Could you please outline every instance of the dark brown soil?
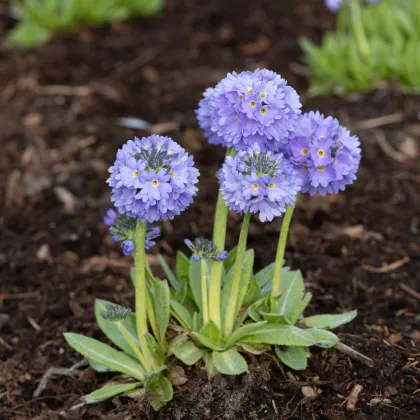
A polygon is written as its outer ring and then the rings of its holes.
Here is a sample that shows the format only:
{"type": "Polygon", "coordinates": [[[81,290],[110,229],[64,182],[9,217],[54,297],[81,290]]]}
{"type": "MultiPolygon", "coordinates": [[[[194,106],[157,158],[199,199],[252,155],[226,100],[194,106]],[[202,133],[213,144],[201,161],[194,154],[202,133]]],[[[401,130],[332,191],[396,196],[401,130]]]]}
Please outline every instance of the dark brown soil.
{"type": "MultiPolygon", "coordinates": [[[[210,236],[216,193],[215,172],[221,163],[224,152],[206,144],[197,127],[194,111],[203,90],[223,77],[228,71],[267,67],[282,73],[304,96],[306,83],[302,76],[297,36],[305,35],[318,40],[322,30],[333,26],[333,19],[319,1],[253,0],[168,1],[163,16],[135,21],[103,29],[85,30],[55,40],[41,48],[28,52],[0,48],[0,179],[2,208],[0,218],[0,419],[60,418],[58,413],[77,404],[81,396],[110,379],[87,369],[74,377],[54,377],[39,399],[32,396],[40,378],[49,366],[69,367],[81,358],[65,344],[62,333],[70,330],[103,339],[95,323],[92,309],[95,296],[132,305],[133,295],[128,276],[129,261],[111,241],[101,220],[109,204],[109,191],[106,185],[107,171],[119,146],[130,137],[147,133],[117,126],[117,117],[137,117],[157,125],[152,128],[175,138],[195,156],[201,171],[200,192],[191,209],[163,227],[163,239],[155,250],[171,258],[185,237],[210,236]]],[[[122,398],[72,412],[68,417],[90,419],[379,419],[416,419],[420,418],[419,367],[419,299],[406,287],[419,290],[420,254],[420,172],[419,168],[420,100],[382,90],[370,95],[339,100],[332,98],[305,101],[305,108],[331,112],[360,133],[364,155],[358,181],[343,194],[326,198],[302,198],[293,221],[287,255],[288,264],[302,269],[314,296],[309,313],[345,311],[354,307],[360,311],[356,321],[339,329],[341,340],[376,360],[373,370],[335,351],[314,350],[307,370],[297,374],[297,383],[291,382],[287,369],[268,357],[252,361],[252,374],[234,378],[218,378],[209,384],[201,370],[189,369],[190,382],[176,390],[174,400],[157,414],[136,402],[122,398]],[[369,129],[362,121],[397,113],[399,122],[369,129]],[[355,383],[363,386],[355,411],[346,414],[346,399],[355,383]],[[307,382],[320,394],[314,399],[305,398],[300,387],[307,382]],[[372,269],[385,266],[382,273],[373,273],[372,269]]],[[[274,260],[279,222],[262,224],[255,221],[251,224],[249,246],[256,248],[258,268],[274,260]]],[[[238,216],[231,215],[227,247],[233,247],[238,234],[238,216]]],[[[15,23],[4,12],[0,20],[1,36],[15,23]]],[[[150,261],[156,267],[156,259],[152,254],[150,261]]]]}

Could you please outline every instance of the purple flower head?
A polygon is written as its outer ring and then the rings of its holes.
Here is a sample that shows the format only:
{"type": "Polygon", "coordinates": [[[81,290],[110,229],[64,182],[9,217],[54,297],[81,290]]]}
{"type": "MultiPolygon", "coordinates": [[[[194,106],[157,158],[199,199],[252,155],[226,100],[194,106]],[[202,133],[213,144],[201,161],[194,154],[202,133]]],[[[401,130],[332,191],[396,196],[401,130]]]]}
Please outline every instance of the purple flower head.
{"type": "MultiPolygon", "coordinates": [[[[104,219],[106,224],[110,227],[110,232],[112,235],[112,242],[118,242],[123,241],[121,245],[124,255],[129,255],[133,252],[128,252],[131,248],[130,242],[132,241],[137,222],[137,219],[121,214],[116,213],[113,209],[108,209],[107,215],[104,219]],[[113,224],[112,225],[108,224],[109,220],[108,219],[112,220],[113,224]]],[[[160,236],[160,228],[154,227],[149,222],[145,240],[145,249],[147,250],[151,247],[156,244],[155,239],[160,236]]],[[[133,248],[134,250],[134,243],[133,248]]]]}
{"type": "Polygon", "coordinates": [[[218,261],[222,261],[226,259],[228,255],[227,251],[222,251],[220,254],[217,250],[217,248],[212,241],[202,238],[196,238],[193,243],[190,239],[185,239],[184,242],[193,253],[192,258],[193,261],[197,262],[201,259],[214,260],[218,261]]]}
{"type": "Polygon", "coordinates": [[[238,73],[230,73],[213,88],[207,88],[196,112],[199,123],[210,143],[234,148],[238,150],[245,150],[257,143],[262,151],[267,150],[278,151],[286,145],[290,136],[294,129],[300,112],[301,104],[298,95],[294,89],[287,85],[286,80],[274,72],[265,69],[238,73]]]}
{"type": "Polygon", "coordinates": [[[188,155],[183,148],[169,138],[156,135],[152,135],[146,138],[130,140],[117,152],[117,158],[113,166],[108,170],[111,174],[107,182],[112,188],[111,199],[114,203],[119,213],[124,214],[132,218],[138,218],[144,222],[153,222],[171,219],[189,206],[197,192],[197,188],[195,185],[198,181],[199,172],[194,166],[193,156],[188,155]]]}
{"type": "Polygon", "coordinates": [[[239,213],[259,213],[259,217],[262,222],[272,221],[274,217],[280,216],[285,212],[288,205],[294,205],[296,195],[300,191],[302,182],[298,172],[292,163],[287,160],[284,155],[280,153],[276,154],[271,152],[262,152],[257,144],[245,151],[241,151],[234,157],[227,157],[225,162],[218,174],[221,192],[229,208],[239,213]]]}
{"type": "Polygon", "coordinates": [[[339,124],[338,120],[331,117],[326,118],[318,112],[310,112],[301,116],[295,134],[295,138],[290,142],[288,150],[289,159],[299,171],[303,182],[302,191],[313,195],[318,192],[322,195],[337,193],[355,180],[361,157],[360,142],[356,136],[351,136],[350,132],[339,124]]]}

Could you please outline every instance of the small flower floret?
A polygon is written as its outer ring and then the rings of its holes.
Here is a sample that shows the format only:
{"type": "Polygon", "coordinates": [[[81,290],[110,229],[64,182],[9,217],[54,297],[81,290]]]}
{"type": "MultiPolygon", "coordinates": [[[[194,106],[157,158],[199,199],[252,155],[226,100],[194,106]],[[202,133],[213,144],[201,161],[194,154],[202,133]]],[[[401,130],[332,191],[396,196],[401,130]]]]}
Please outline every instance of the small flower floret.
{"type": "Polygon", "coordinates": [[[241,151],[234,157],[227,157],[225,162],[218,174],[221,192],[229,208],[239,213],[250,213],[258,214],[261,221],[272,221],[274,217],[280,216],[285,212],[288,205],[294,205],[296,195],[300,191],[302,181],[296,169],[281,153],[262,152],[257,144],[245,151],[241,151]]]}
{"type": "Polygon", "coordinates": [[[131,313],[132,312],[130,308],[115,304],[107,303],[106,305],[106,309],[101,312],[101,315],[103,318],[112,322],[121,322],[125,320],[131,313]]]}
{"type": "Polygon", "coordinates": [[[222,261],[226,259],[228,255],[227,251],[223,251],[219,253],[216,246],[214,245],[212,241],[202,238],[196,238],[194,242],[188,239],[185,239],[184,242],[189,249],[193,252],[192,259],[193,261],[197,262],[203,259],[219,261],[222,261]]]}
{"type": "Polygon", "coordinates": [[[189,206],[197,192],[198,171],[194,166],[193,156],[188,155],[183,148],[169,138],[155,135],[145,138],[128,141],[117,153],[117,158],[114,164],[108,171],[112,174],[107,181],[112,188],[111,199],[120,213],[133,218],[138,218],[145,222],[153,222],[171,219],[189,206]]]}
{"type": "Polygon", "coordinates": [[[270,150],[277,151],[284,147],[293,131],[300,113],[301,104],[298,95],[294,89],[287,85],[286,80],[274,72],[265,69],[238,73],[230,73],[213,88],[207,89],[197,111],[197,118],[199,123],[210,143],[242,150],[249,148],[252,144],[258,144],[262,150],[270,150]]]}
{"type": "MultiPolygon", "coordinates": [[[[134,251],[133,235],[136,228],[137,219],[115,212],[113,209],[109,209],[104,219],[105,224],[111,228],[109,230],[112,235],[112,240],[115,242],[121,242],[121,247],[125,256],[131,255],[134,251]]],[[[145,240],[145,249],[147,250],[156,244],[155,239],[160,236],[160,228],[154,227],[149,222],[145,240]]]]}
{"type": "Polygon", "coordinates": [[[290,159],[299,171],[303,183],[302,191],[313,195],[318,192],[322,195],[337,193],[355,180],[361,157],[360,142],[356,136],[352,136],[348,130],[340,125],[338,121],[331,117],[325,117],[318,112],[310,112],[301,116],[295,134],[295,138],[290,142],[288,152],[290,159]]]}

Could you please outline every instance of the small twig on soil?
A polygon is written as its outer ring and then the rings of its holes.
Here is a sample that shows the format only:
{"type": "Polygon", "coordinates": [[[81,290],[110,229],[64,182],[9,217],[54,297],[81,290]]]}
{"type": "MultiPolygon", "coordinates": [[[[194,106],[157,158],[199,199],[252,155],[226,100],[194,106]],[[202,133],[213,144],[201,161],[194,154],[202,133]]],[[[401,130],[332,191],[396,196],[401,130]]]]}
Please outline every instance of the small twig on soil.
{"type": "Polygon", "coordinates": [[[368,357],[355,350],[348,346],[340,342],[333,347],[337,350],[351,357],[372,368],[374,367],[374,361],[368,357]]]}
{"type": "Polygon", "coordinates": [[[360,131],[373,129],[387,125],[396,123],[404,121],[405,117],[404,113],[398,112],[392,114],[364,120],[356,122],[350,125],[351,129],[356,131],[360,131]]]}
{"type": "Polygon", "coordinates": [[[415,298],[419,300],[420,300],[420,293],[417,292],[413,289],[401,282],[399,284],[400,288],[404,290],[406,293],[415,298]]]}
{"type": "Polygon", "coordinates": [[[355,384],[350,393],[347,399],[346,410],[349,411],[354,411],[357,403],[360,392],[363,390],[363,386],[359,384],[355,384]]]}
{"type": "Polygon", "coordinates": [[[0,335],[0,345],[2,345],[8,350],[13,350],[13,349],[0,335]]]}
{"type": "MultiPolygon", "coordinates": [[[[70,411],[74,411],[80,408],[81,408],[87,404],[86,401],[84,401],[80,403],[73,406],[68,409],[65,409],[55,413],[58,416],[66,416],[67,418],[66,413],[68,413],[70,411]]],[[[44,418],[46,418],[45,417],[41,415],[34,418],[31,420],[40,420],[44,418]]]]}
{"type": "Polygon", "coordinates": [[[410,257],[406,256],[405,257],[399,260],[389,264],[387,264],[381,267],[375,267],[365,264],[361,266],[364,270],[376,273],[385,273],[396,270],[397,269],[410,261],[410,257]]]}
{"type": "Polygon", "coordinates": [[[405,163],[407,161],[407,157],[402,153],[399,152],[393,149],[387,141],[385,136],[383,132],[379,130],[375,132],[376,136],[376,139],[378,144],[384,153],[391,158],[401,163],[405,163]]]}
{"type": "Polygon", "coordinates": [[[64,368],[50,367],[45,373],[41,379],[39,384],[33,394],[33,397],[36,398],[40,396],[47,386],[50,378],[55,375],[66,376],[71,376],[78,373],[78,368],[83,367],[88,365],[88,359],[83,359],[75,364],[69,368],[64,368]]]}

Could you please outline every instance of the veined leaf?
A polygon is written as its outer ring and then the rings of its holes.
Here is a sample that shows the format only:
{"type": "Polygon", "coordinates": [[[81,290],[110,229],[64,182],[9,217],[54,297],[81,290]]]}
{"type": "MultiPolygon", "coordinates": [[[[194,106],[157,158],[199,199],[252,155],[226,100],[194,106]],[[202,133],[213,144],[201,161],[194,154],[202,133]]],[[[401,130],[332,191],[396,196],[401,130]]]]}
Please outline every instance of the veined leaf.
{"type": "Polygon", "coordinates": [[[247,324],[242,326],[235,330],[226,343],[226,348],[230,348],[244,337],[248,335],[253,333],[254,331],[258,331],[260,327],[268,323],[265,321],[261,321],[263,322],[253,323],[247,324]]]}
{"type": "Polygon", "coordinates": [[[188,365],[193,365],[197,362],[203,357],[205,352],[190,341],[186,341],[174,347],[172,350],[176,357],[184,363],[188,365]]]}
{"type": "Polygon", "coordinates": [[[247,343],[257,343],[277,345],[300,346],[305,347],[310,346],[315,344],[315,340],[309,332],[293,326],[281,324],[266,324],[257,331],[242,338],[240,342],[247,343]]]}
{"type": "Polygon", "coordinates": [[[248,371],[248,366],[244,358],[239,352],[234,349],[230,349],[223,352],[213,352],[213,358],[214,364],[216,368],[220,373],[228,375],[238,375],[248,371]]]}
{"type": "Polygon", "coordinates": [[[220,340],[221,336],[221,332],[217,325],[212,321],[211,320],[208,322],[201,328],[199,333],[204,336],[216,342],[220,340]]]}
{"type": "Polygon", "coordinates": [[[64,336],[69,345],[77,351],[87,358],[92,360],[109,368],[135,378],[141,381],[145,381],[145,372],[143,368],[139,363],[123,352],[118,351],[107,345],[89,337],[72,333],[65,333],[64,336]]]}
{"type": "Polygon", "coordinates": [[[245,343],[239,342],[235,344],[241,347],[246,351],[250,353],[255,355],[259,355],[264,353],[271,349],[269,345],[260,344],[256,343],[245,343]]]}
{"type": "Polygon", "coordinates": [[[306,308],[309,304],[312,298],[312,294],[308,291],[303,298],[303,299],[298,302],[295,307],[290,310],[289,315],[290,322],[292,325],[296,324],[296,323],[303,313],[306,308]]]}
{"type": "Polygon", "coordinates": [[[169,266],[166,262],[162,255],[158,255],[158,260],[167,277],[167,278],[171,285],[175,290],[177,290],[179,286],[179,282],[178,280],[173,273],[169,266]]]}
{"type": "Polygon", "coordinates": [[[212,350],[219,351],[223,351],[224,349],[223,345],[218,342],[216,342],[198,333],[192,331],[191,336],[191,337],[195,339],[199,344],[212,350]]]}
{"type": "Polygon", "coordinates": [[[261,322],[262,320],[261,316],[260,315],[260,311],[254,307],[251,306],[247,308],[247,313],[252,320],[256,322],[261,322]]]}
{"type": "Polygon", "coordinates": [[[170,315],[170,293],[168,285],[166,281],[160,281],[154,289],[154,294],[153,301],[155,310],[157,325],[159,333],[160,338],[162,341],[165,337],[166,332],[168,327],[170,315]]]}
{"type": "Polygon", "coordinates": [[[189,271],[189,267],[190,261],[186,255],[180,251],[177,251],[176,258],[176,275],[177,279],[181,282],[184,278],[186,280],[188,279],[189,271]]]}
{"type": "Polygon", "coordinates": [[[305,331],[307,331],[314,337],[316,341],[316,345],[323,348],[328,348],[332,347],[339,342],[339,338],[333,333],[329,331],[321,329],[316,328],[312,328],[307,330],[305,331]]]}
{"type": "Polygon", "coordinates": [[[276,354],[283,363],[291,368],[295,370],[302,370],[306,369],[307,365],[307,357],[308,349],[305,347],[296,347],[290,346],[283,350],[279,346],[275,346],[275,350],[276,354]]]}
{"type": "Polygon", "coordinates": [[[100,373],[111,372],[113,371],[107,367],[90,359],[88,359],[89,367],[93,370],[100,373]]]}
{"type": "Polygon", "coordinates": [[[202,310],[202,302],[201,279],[201,265],[200,261],[195,263],[191,258],[189,268],[189,280],[190,286],[193,296],[195,302],[200,311],[202,310]]]}
{"type": "Polygon", "coordinates": [[[143,384],[140,382],[133,382],[135,383],[116,384],[112,384],[106,385],[98,390],[95,391],[83,397],[87,404],[97,403],[108,399],[120,394],[133,390],[143,384]]]}
{"type": "Polygon", "coordinates": [[[344,324],[352,321],[357,315],[357,310],[352,310],[354,311],[347,312],[340,314],[336,314],[328,315],[330,314],[321,315],[317,315],[305,318],[302,321],[306,326],[311,327],[319,328],[332,329],[344,324]]]}
{"type": "Polygon", "coordinates": [[[234,247],[229,253],[227,257],[223,262],[226,272],[230,272],[229,271],[232,267],[236,258],[237,248],[238,247],[234,247]]]}
{"type": "MultiPolygon", "coordinates": [[[[106,305],[113,304],[105,300],[97,299],[95,301],[95,314],[96,320],[101,330],[109,340],[110,340],[123,351],[137,359],[137,357],[125,339],[117,325],[115,323],[103,318],[101,315],[102,311],[106,310],[106,305]]],[[[138,347],[139,343],[136,330],[136,321],[135,314],[131,313],[122,323],[130,337],[138,347]]]]}
{"type": "Polygon", "coordinates": [[[261,314],[265,321],[266,321],[272,324],[283,324],[292,325],[292,323],[285,315],[281,315],[276,313],[273,313],[261,312],[261,314]]]}
{"type": "Polygon", "coordinates": [[[190,313],[187,308],[186,308],[178,302],[173,298],[170,299],[171,308],[171,312],[174,317],[181,325],[183,327],[187,330],[192,330],[192,327],[193,319],[190,313]]]}
{"type": "Polygon", "coordinates": [[[255,278],[255,276],[251,275],[248,287],[243,303],[243,305],[251,305],[262,297],[261,291],[259,286],[255,278]]]}
{"type": "Polygon", "coordinates": [[[302,275],[300,271],[293,272],[293,277],[290,282],[286,289],[282,291],[282,293],[277,303],[277,312],[279,315],[283,315],[288,318],[293,310],[296,306],[301,300],[304,293],[304,283],[302,275]]]}

